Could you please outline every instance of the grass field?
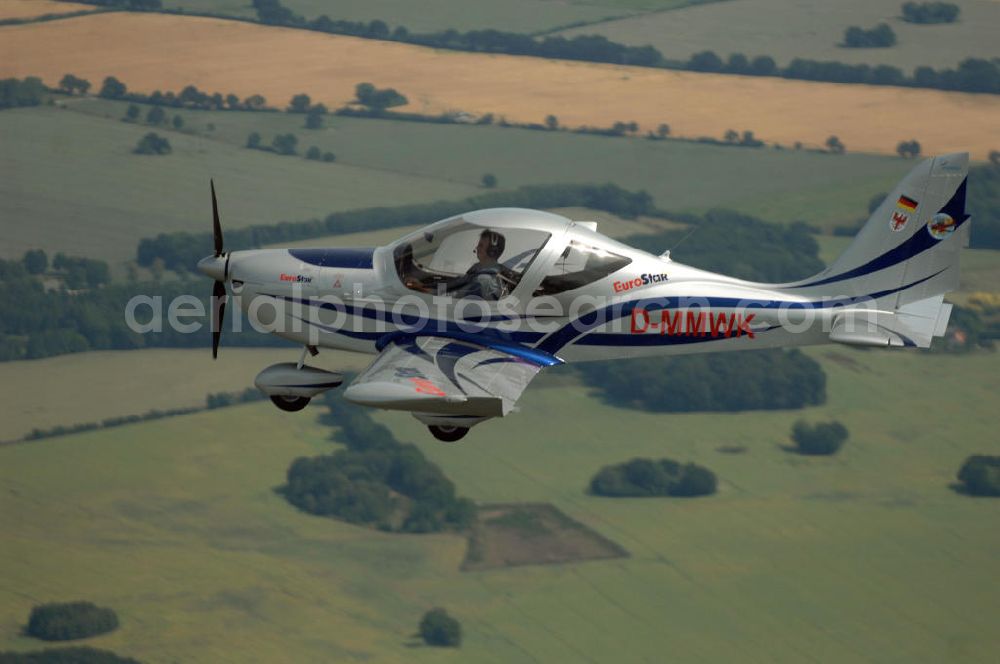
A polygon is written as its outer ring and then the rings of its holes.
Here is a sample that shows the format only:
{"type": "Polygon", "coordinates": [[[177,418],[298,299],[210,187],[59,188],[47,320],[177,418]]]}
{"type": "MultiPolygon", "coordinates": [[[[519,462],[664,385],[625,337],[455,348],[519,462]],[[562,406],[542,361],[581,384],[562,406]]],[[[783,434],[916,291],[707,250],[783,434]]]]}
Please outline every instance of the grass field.
{"type": "MultiPolygon", "coordinates": [[[[252,349],[223,347],[217,360],[212,361],[206,331],[206,347],[201,350],[173,349],[151,349],[136,351],[89,352],[36,360],[0,363],[0,399],[5,405],[3,418],[0,422],[0,441],[18,439],[34,429],[49,429],[56,426],[100,421],[109,418],[145,413],[149,411],[204,406],[206,394],[220,392],[237,392],[253,386],[254,376],[268,364],[298,360],[298,349],[252,349]]],[[[309,360],[309,364],[337,370],[359,370],[368,365],[369,356],[325,350],[319,357],[309,360]]]]}
{"type": "Polygon", "coordinates": [[[994,0],[965,0],[959,3],[961,13],[957,23],[944,25],[916,25],[901,20],[900,0],[801,0],[791,3],[786,0],[741,0],[689,7],[676,11],[627,18],[559,32],[566,37],[582,34],[601,34],[614,41],[634,45],[652,45],[669,58],[683,60],[700,51],[713,50],[724,58],[736,51],[750,56],[769,55],[783,66],[796,57],[854,63],[887,64],[899,67],[909,74],[917,66],[928,65],[937,69],[953,67],[967,57],[988,58],[1000,57],[1000,41],[996,37],[996,27],[1000,22],[1000,5],[994,0]],[[848,26],[872,27],[881,22],[888,22],[897,36],[897,45],[890,48],[849,49],[838,47],[848,26]]]}
{"type": "Polygon", "coordinates": [[[410,98],[409,109],[431,113],[456,110],[505,116],[511,121],[537,122],[554,113],[565,126],[609,126],[616,121],[636,121],[644,131],[667,121],[678,136],[721,136],[728,129],[749,129],[766,142],[820,144],[835,133],[850,150],[893,153],[899,141],[918,138],[927,154],[967,149],[980,158],[1000,142],[995,119],[1000,112],[1000,97],[873,86],[849,86],[765,78],[723,76],[522,57],[438,51],[404,44],[366,40],[220,20],[150,14],[115,14],[1,28],[0,76],[38,75],[53,83],[68,71],[93,81],[114,74],[138,91],[178,90],[190,83],[211,91],[234,92],[243,97],[257,92],[281,104],[301,91],[334,108],[352,99],[357,82],[396,87],[410,98]],[[43,46],[52,42],[66,45],[57,51],[43,46]]]}
{"type": "Polygon", "coordinates": [[[47,15],[53,15],[71,13],[77,11],[90,11],[96,8],[92,5],[62,2],[57,2],[53,0],[0,0],[0,20],[11,19],[27,19],[47,15]]]}
{"type": "Polygon", "coordinates": [[[483,502],[545,501],[630,551],[629,559],[460,573],[466,542],[457,536],[394,536],[297,513],[272,492],[293,457],[331,449],[312,410],[293,417],[262,403],[0,449],[0,528],[0,649],[37,649],[40,645],[17,634],[31,607],[38,602],[83,598],[117,609],[123,627],[86,643],[149,661],[305,661],[359,659],[382,661],[661,661],[665,652],[678,661],[802,662],[989,662],[1000,645],[993,623],[1000,607],[991,581],[998,571],[995,501],[962,497],[947,488],[961,462],[969,453],[997,451],[993,423],[983,415],[997,399],[1000,354],[943,357],[824,348],[809,352],[822,361],[830,377],[830,403],[803,413],[811,419],[838,417],[853,431],[847,445],[835,459],[805,459],[780,450],[797,412],[661,415],[612,409],[588,397],[583,388],[541,380],[525,397],[521,414],[479,427],[462,445],[440,445],[405,414],[378,415],[402,440],[416,441],[470,497],[483,502]],[[692,500],[601,499],[584,494],[585,483],[600,466],[639,455],[692,460],[714,469],[722,481],[719,496],[692,500]],[[465,639],[458,653],[411,646],[419,616],[431,606],[443,606],[462,621],[465,639]],[[738,443],[748,448],[744,454],[722,454],[717,448],[738,443]]]}
{"type": "MultiPolygon", "coordinates": [[[[128,104],[94,99],[57,99],[64,106],[11,110],[0,114],[6,149],[0,155],[0,216],[19,222],[3,224],[7,233],[0,257],[19,257],[30,247],[102,258],[117,264],[134,258],[137,240],[162,232],[208,230],[209,210],[205,180],[216,178],[224,228],[321,217],[335,210],[459,198],[482,192],[479,181],[483,173],[494,172],[502,188],[553,182],[597,183],[611,181],[630,189],[646,189],[665,209],[700,211],[713,207],[732,207],[776,221],[803,219],[826,228],[850,222],[859,217],[872,193],[889,189],[912,165],[896,158],[848,154],[840,157],[805,152],[739,149],[675,141],[658,142],[637,138],[616,138],[479,126],[431,124],[330,117],[325,130],[303,130],[301,116],[292,114],[179,111],[186,124],[182,133],[158,127],[157,132],[170,140],[175,152],[165,158],[133,155],[130,148],[152,127],[121,122],[128,104]],[[248,133],[258,131],[267,144],[275,134],[293,132],[298,136],[300,154],[313,144],[337,154],[337,163],[327,164],[243,149],[248,133]]],[[[601,226],[612,234],[629,234],[635,226],[619,221],[601,226]]],[[[577,218],[595,217],[593,212],[576,211],[577,218]]],[[[380,241],[399,236],[388,230],[380,241]]]]}
{"type": "MultiPolygon", "coordinates": [[[[383,20],[392,28],[403,26],[412,32],[436,32],[451,28],[464,31],[468,30],[491,29],[530,33],[583,22],[588,23],[635,14],[626,7],[616,7],[614,1],[589,3],[556,2],[549,0],[506,0],[500,3],[489,0],[424,0],[418,3],[396,0],[347,0],[331,3],[321,0],[285,0],[282,4],[298,14],[310,19],[324,14],[335,20],[364,21],[383,20]]],[[[250,3],[239,0],[166,0],[163,6],[255,18],[256,14],[250,3]]],[[[688,3],[675,1],[671,4],[683,5],[688,3]]]]}
{"type": "Polygon", "coordinates": [[[133,259],[139,239],[167,231],[209,231],[211,217],[208,179],[216,178],[222,218],[226,228],[324,216],[333,211],[384,204],[387,191],[391,191],[394,204],[461,198],[477,191],[477,187],[411,175],[271,155],[190,135],[160,132],[169,137],[174,153],[165,157],[132,155],[131,149],[150,128],[118,121],[121,112],[109,119],[47,107],[4,111],[0,116],[4,147],[0,159],[0,210],[5,236],[0,257],[20,257],[26,249],[40,247],[48,251],[98,257],[116,262],[133,259]]]}
{"type": "MultiPolygon", "coordinates": [[[[476,188],[483,173],[495,173],[501,188],[552,182],[614,182],[628,189],[645,189],[666,210],[701,211],[714,207],[731,207],[777,221],[805,220],[827,228],[851,222],[863,214],[869,198],[876,192],[888,190],[913,166],[913,162],[880,156],[851,154],[836,156],[796,150],[743,149],[678,141],[650,141],[643,138],[619,138],[485,126],[431,124],[327,116],[324,130],[305,130],[302,115],[282,113],[180,112],[192,128],[214,125],[210,138],[243,147],[250,132],[259,132],[266,144],[275,134],[292,132],[298,136],[302,151],[312,144],[335,153],[339,163],[386,173],[426,178],[476,188]]],[[[69,105],[71,110],[119,117],[124,114],[125,104],[92,99],[69,105]]]]}
{"type": "MultiPolygon", "coordinates": [[[[489,29],[525,33],[539,33],[571,25],[600,23],[618,18],[678,8],[715,0],[508,0],[497,2],[490,0],[423,0],[417,3],[406,0],[342,0],[332,4],[324,0],[286,0],[281,4],[310,20],[324,14],[335,20],[364,21],[383,20],[392,28],[403,25],[412,33],[437,32],[452,29],[463,31],[489,29]]],[[[238,0],[165,0],[164,7],[250,18],[256,18],[256,12],[249,3],[238,0]]]]}

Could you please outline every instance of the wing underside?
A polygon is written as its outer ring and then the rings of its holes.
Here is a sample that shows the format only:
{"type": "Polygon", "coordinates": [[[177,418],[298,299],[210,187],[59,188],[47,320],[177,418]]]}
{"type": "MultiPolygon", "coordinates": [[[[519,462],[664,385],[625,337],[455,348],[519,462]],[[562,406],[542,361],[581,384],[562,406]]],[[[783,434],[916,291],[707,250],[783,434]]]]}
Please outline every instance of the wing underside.
{"type": "Polygon", "coordinates": [[[525,357],[515,351],[470,341],[434,336],[417,336],[390,341],[368,368],[356,378],[343,394],[348,400],[365,406],[438,415],[486,418],[503,416],[509,413],[525,388],[542,367],[556,362],[548,363],[525,357]]]}

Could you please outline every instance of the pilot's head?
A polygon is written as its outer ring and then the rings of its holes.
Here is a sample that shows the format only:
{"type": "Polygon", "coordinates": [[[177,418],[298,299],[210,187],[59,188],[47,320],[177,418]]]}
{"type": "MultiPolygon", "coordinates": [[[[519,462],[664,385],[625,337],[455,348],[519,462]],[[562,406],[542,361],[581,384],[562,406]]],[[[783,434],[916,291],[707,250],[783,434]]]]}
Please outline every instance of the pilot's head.
{"type": "Polygon", "coordinates": [[[496,263],[499,258],[503,253],[505,248],[505,239],[503,235],[495,231],[489,230],[484,230],[480,236],[475,252],[480,263],[496,263]]]}

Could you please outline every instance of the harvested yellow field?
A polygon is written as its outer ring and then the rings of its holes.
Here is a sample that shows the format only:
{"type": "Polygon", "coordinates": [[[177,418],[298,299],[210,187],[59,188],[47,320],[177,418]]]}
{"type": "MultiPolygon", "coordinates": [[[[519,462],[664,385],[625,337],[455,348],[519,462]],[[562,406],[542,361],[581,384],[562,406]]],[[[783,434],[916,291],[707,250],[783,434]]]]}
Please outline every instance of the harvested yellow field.
{"type": "Polygon", "coordinates": [[[11,19],[27,19],[46,15],[63,14],[79,11],[90,11],[98,9],[91,5],[61,2],[57,2],[53,0],[0,0],[0,20],[11,19]]]}
{"type": "Polygon", "coordinates": [[[490,112],[514,122],[539,122],[554,113],[563,126],[608,126],[617,121],[636,121],[644,131],[668,122],[677,137],[720,136],[728,129],[752,130],[762,141],[819,145],[834,134],[852,151],[892,153],[900,140],[919,139],[925,154],[967,149],[980,158],[1000,146],[1000,96],[885,87],[839,85],[777,79],[713,75],[523,57],[463,53],[222,20],[150,14],[112,14],[0,28],[0,77],[38,75],[51,85],[68,71],[98,84],[107,75],[115,75],[135,91],[176,90],[190,84],[210,92],[265,95],[271,105],[283,106],[295,94],[303,92],[335,109],[352,99],[355,84],[365,81],[397,88],[410,98],[409,110],[430,113],[457,110],[478,114],[490,112]]]}

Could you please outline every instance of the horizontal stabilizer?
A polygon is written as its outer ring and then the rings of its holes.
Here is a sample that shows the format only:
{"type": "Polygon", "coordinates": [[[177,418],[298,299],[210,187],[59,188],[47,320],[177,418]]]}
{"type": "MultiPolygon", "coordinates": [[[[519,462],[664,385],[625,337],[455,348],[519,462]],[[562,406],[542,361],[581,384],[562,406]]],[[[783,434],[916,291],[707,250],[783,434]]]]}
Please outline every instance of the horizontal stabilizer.
{"type": "Polygon", "coordinates": [[[893,311],[855,310],[844,312],[835,319],[830,335],[830,341],[849,345],[886,347],[891,346],[928,348],[934,337],[944,336],[953,305],[943,302],[943,294],[906,304],[893,311]]]}

